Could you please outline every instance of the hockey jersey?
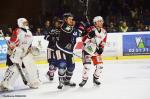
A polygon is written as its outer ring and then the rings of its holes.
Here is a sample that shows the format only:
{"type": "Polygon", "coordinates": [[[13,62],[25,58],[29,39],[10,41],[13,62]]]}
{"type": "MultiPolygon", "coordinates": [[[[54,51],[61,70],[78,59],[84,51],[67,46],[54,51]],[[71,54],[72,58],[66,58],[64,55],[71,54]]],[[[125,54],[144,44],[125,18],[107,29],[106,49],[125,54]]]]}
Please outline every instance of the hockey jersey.
{"type": "Polygon", "coordinates": [[[18,47],[23,48],[26,53],[28,49],[32,44],[33,38],[32,34],[30,30],[27,30],[22,28],[18,28],[14,30],[10,39],[9,41],[8,39],[8,45],[12,50],[16,47],[18,47]]]}
{"type": "Polygon", "coordinates": [[[50,32],[44,36],[44,39],[48,41],[49,42],[48,46],[49,47],[47,48],[56,49],[56,41],[59,41],[60,30],[55,28],[52,28],[50,32]]]}
{"type": "Polygon", "coordinates": [[[106,30],[104,28],[100,28],[102,29],[99,31],[94,27],[96,26],[90,26],[90,27],[86,29],[87,34],[84,36],[83,36],[82,40],[84,44],[84,48],[83,49],[90,54],[94,54],[96,50],[97,47],[105,48],[104,47],[106,43],[107,35],[107,34],[106,30]],[[91,32],[92,31],[96,32],[95,33],[95,37],[91,38],[88,37],[88,36],[91,32]]]}
{"type": "Polygon", "coordinates": [[[79,35],[78,31],[76,31],[78,30],[73,27],[65,25],[67,24],[62,24],[64,25],[61,27],[61,32],[59,37],[58,46],[62,48],[63,49],[67,50],[71,52],[73,51],[73,48],[76,42],[76,39],[79,35]]]}

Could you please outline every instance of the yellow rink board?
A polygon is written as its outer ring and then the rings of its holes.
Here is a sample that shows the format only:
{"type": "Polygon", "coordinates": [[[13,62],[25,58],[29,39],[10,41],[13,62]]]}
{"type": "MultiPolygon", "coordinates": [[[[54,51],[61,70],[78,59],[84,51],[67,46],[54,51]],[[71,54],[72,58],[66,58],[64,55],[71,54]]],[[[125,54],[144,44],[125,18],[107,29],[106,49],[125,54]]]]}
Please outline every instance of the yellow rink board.
{"type": "MultiPolygon", "coordinates": [[[[150,59],[150,55],[148,56],[120,56],[108,57],[104,57],[101,59],[106,60],[123,60],[136,59],[150,59]]],[[[48,63],[47,60],[43,60],[41,61],[37,61],[34,63],[39,64],[47,64],[48,63]]],[[[82,58],[75,58],[74,61],[77,62],[82,62],[81,59],[82,58]]],[[[0,64],[0,68],[6,67],[6,64],[0,64]]]]}

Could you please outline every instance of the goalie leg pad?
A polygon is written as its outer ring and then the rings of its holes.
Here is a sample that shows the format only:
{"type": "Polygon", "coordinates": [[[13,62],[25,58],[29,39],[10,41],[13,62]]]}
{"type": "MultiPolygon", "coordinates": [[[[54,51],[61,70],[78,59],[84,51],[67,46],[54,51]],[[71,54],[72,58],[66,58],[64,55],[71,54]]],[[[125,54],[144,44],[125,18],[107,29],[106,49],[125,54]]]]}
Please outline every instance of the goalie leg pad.
{"type": "Polygon", "coordinates": [[[33,56],[30,52],[29,54],[25,56],[22,60],[24,65],[23,71],[25,72],[25,75],[27,79],[27,80],[29,84],[30,82],[29,87],[36,88],[40,85],[39,74],[37,67],[34,63],[33,56]]]}
{"type": "Polygon", "coordinates": [[[11,66],[9,66],[6,71],[4,77],[3,82],[2,80],[1,85],[2,89],[11,90],[15,89],[13,87],[16,80],[18,78],[19,72],[16,66],[14,65],[11,66]]]}
{"type": "Polygon", "coordinates": [[[10,58],[13,63],[19,63],[19,65],[21,61],[21,57],[25,56],[24,55],[24,53],[22,49],[22,48],[16,47],[13,51],[12,56],[11,54],[10,58]]]}

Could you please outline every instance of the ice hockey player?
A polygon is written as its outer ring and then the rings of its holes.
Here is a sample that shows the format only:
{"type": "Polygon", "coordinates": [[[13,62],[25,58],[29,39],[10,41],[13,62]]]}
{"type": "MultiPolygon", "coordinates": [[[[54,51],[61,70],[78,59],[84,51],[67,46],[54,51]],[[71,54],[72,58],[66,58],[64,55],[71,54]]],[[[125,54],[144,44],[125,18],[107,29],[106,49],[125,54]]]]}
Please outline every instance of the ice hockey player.
{"type": "Polygon", "coordinates": [[[17,21],[18,27],[13,33],[9,41],[8,42],[8,46],[12,51],[12,53],[10,53],[10,60],[13,64],[7,68],[6,73],[5,71],[4,77],[1,83],[0,88],[3,91],[7,91],[14,90],[15,81],[16,81],[20,73],[18,67],[17,69],[17,64],[19,65],[27,81],[27,85],[31,88],[38,88],[40,84],[41,83],[39,79],[38,70],[35,64],[34,65],[33,54],[34,52],[32,44],[33,38],[31,31],[29,29],[29,25],[27,19],[23,18],[19,18],[17,21]]]}
{"type": "Polygon", "coordinates": [[[77,85],[73,82],[71,82],[71,77],[72,79],[73,72],[75,68],[75,63],[73,61],[73,55],[67,52],[73,52],[73,48],[75,44],[76,40],[76,38],[78,35],[77,29],[74,28],[73,19],[74,18],[72,14],[70,13],[65,13],[63,16],[64,23],[63,24],[61,28],[61,30],[59,40],[56,44],[57,48],[61,51],[60,52],[58,55],[58,59],[59,61],[58,63],[59,67],[58,65],[59,84],[58,89],[62,89],[63,85],[71,86],[75,86],[77,85]]]}
{"type": "Polygon", "coordinates": [[[107,35],[106,31],[103,27],[104,20],[103,19],[101,16],[96,16],[95,18],[94,16],[93,22],[94,26],[90,26],[86,27],[85,25],[81,24],[79,28],[79,29],[83,31],[83,30],[87,32],[88,33],[84,33],[84,35],[82,39],[84,47],[83,48],[83,67],[84,65],[83,69],[82,82],[80,83],[79,84],[80,87],[83,87],[86,83],[88,79],[90,67],[91,67],[91,59],[95,68],[95,70],[93,76],[93,83],[97,85],[100,85],[101,84],[99,80],[98,80],[100,76],[100,74],[102,71],[103,66],[101,65],[103,65],[103,61],[102,60],[101,55],[103,52],[106,41],[107,35]]]}
{"type": "Polygon", "coordinates": [[[59,41],[60,29],[62,22],[63,21],[59,19],[61,18],[55,17],[54,18],[52,24],[52,28],[50,32],[46,35],[45,35],[44,39],[48,41],[49,42],[47,50],[47,60],[49,64],[49,69],[46,75],[46,76],[51,82],[54,78],[54,72],[56,71],[57,67],[57,59],[58,61],[57,56],[57,54],[59,51],[57,47],[56,46],[56,41],[59,41]]]}

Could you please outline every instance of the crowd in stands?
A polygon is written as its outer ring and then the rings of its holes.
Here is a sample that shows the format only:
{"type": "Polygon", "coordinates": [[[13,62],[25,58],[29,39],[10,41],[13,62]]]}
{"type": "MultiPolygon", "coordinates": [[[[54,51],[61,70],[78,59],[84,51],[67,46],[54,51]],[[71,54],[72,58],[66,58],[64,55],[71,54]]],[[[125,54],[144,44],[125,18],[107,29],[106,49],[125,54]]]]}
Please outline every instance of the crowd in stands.
{"type": "MultiPolygon", "coordinates": [[[[147,4],[145,0],[113,0],[109,1],[105,0],[93,0],[89,6],[89,14],[88,14],[90,17],[91,18],[97,15],[101,15],[104,19],[105,23],[105,27],[108,33],[121,32],[137,32],[146,31],[150,31],[150,10],[148,6],[149,6],[147,1],[147,4]]],[[[44,24],[34,24],[30,23],[30,26],[32,31],[35,36],[42,35],[44,35],[44,31],[51,29],[53,19],[45,19],[43,23],[44,24]]],[[[6,36],[10,36],[12,32],[12,28],[15,26],[9,26],[9,25],[4,29],[5,35],[6,36]]],[[[78,20],[75,20],[76,23],[79,23],[78,20]]]]}
{"type": "Polygon", "coordinates": [[[96,5],[96,7],[99,7],[97,11],[97,13],[99,13],[104,16],[106,28],[108,32],[129,32],[146,31],[150,31],[150,10],[148,4],[149,3],[145,1],[147,0],[113,0],[109,1],[103,0],[94,0],[96,5]],[[97,6],[99,5],[101,5],[101,6],[97,6]]]}

